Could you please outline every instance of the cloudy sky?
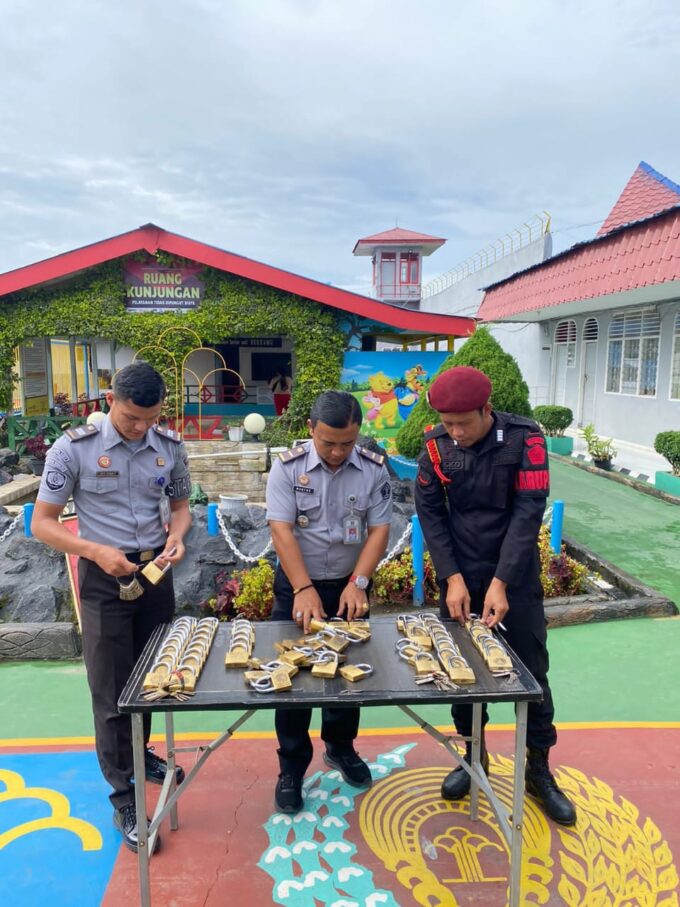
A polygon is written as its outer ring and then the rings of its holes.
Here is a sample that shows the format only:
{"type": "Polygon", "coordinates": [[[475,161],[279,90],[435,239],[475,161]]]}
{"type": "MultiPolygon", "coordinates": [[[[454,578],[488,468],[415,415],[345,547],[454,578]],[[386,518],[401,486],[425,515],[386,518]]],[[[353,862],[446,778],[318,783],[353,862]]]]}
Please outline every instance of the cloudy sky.
{"type": "Polygon", "coordinates": [[[446,270],[543,209],[552,214],[556,250],[593,235],[641,158],[680,183],[680,6],[676,0],[560,0],[148,0],[0,0],[0,272],[152,222],[170,230],[321,280],[365,290],[370,282],[368,259],[351,257],[355,239],[396,225],[445,237],[449,242],[427,262],[426,279],[446,270]]]}

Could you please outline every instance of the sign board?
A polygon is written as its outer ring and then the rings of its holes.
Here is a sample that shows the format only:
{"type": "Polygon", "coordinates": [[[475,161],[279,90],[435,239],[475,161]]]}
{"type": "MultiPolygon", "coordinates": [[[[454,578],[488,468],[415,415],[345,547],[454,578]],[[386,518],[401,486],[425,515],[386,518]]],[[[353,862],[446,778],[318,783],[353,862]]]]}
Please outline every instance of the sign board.
{"type": "Polygon", "coordinates": [[[282,337],[234,337],[228,339],[228,344],[244,347],[275,348],[282,348],[282,337]]]}
{"type": "Polygon", "coordinates": [[[46,339],[40,338],[24,343],[20,348],[21,392],[23,413],[27,416],[41,416],[49,414],[48,354],[46,339]]]}
{"type": "Polygon", "coordinates": [[[126,262],[124,266],[125,304],[128,311],[161,311],[194,308],[204,299],[205,283],[198,278],[203,266],[176,268],[168,268],[134,262],[126,262]]]}

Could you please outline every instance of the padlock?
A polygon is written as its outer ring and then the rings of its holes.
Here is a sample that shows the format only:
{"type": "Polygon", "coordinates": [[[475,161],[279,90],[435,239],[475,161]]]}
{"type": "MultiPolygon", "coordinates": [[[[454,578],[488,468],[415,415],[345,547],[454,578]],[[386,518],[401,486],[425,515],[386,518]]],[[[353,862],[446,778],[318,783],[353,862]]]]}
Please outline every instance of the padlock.
{"type": "Polygon", "coordinates": [[[273,688],[275,692],[279,692],[293,688],[291,678],[285,667],[280,667],[273,671],[270,676],[273,688]]]}
{"type": "Polygon", "coordinates": [[[349,664],[340,667],[339,672],[344,679],[353,683],[363,679],[373,673],[372,667],[368,665],[353,665],[349,664]]]}
{"type": "Polygon", "coordinates": [[[249,666],[249,654],[245,648],[235,647],[227,652],[225,656],[225,667],[237,667],[241,668],[249,666]]]}

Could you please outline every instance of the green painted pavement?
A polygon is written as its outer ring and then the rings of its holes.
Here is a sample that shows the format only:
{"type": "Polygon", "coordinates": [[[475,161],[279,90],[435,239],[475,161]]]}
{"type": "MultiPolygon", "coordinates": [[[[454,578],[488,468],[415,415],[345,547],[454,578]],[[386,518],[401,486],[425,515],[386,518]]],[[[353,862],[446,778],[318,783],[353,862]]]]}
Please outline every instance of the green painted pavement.
{"type": "MultiPolygon", "coordinates": [[[[678,721],[680,714],[680,687],[675,653],[680,650],[680,618],[654,620],[633,620],[560,628],[550,632],[551,682],[555,698],[558,722],[678,721]]],[[[89,695],[83,666],[78,663],[0,664],[0,682],[3,694],[0,710],[0,740],[8,738],[93,736],[89,695]]],[[[233,716],[227,713],[204,712],[177,716],[176,726],[179,731],[223,731],[233,716]]],[[[363,709],[362,724],[364,728],[409,726],[409,719],[395,708],[380,707],[363,709]]],[[[272,711],[256,713],[243,730],[272,730],[272,711]]],[[[442,725],[450,722],[448,708],[431,706],[421,709],[429,721],[442,725]]],[[[513,720],[510,706],[492,706],[492,723],[507,723],[513,720]]],[[[154,733],[162,732],[162,720],[154,718],[154,733]]],[[[318,728],[318,709],[314,726],[318,728]]]]}
{"type": "Polygon", "coordinates": [[[565,535],[585,545],[607,560],[653,587],[680,605],[680,505],[672,504],[624,485],[559,461],[553,457],[550,462],[551,476],[551,500],[560,499],[565,502],[565,535]]]}

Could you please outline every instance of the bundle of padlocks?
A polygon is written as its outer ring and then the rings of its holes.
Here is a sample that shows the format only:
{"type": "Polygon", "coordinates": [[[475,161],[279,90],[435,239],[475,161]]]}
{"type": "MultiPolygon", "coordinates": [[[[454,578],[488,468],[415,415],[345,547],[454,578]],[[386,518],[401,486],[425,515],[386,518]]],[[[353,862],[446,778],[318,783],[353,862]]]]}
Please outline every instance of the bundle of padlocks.
{"type": "Polygon", "coordinates": [[[398,616],[396,621],[398,629],[404,637],[397,641],[396,648],[399,657],[406,661],[415,668],[417,684],[433,683],[440,691],[455,690],[459,685],[475,683],[475,675],[453,638],[439,618],[431,612],[417,615],[404,614],[398,616]]]}
{"type": "Polygon", "coordinates": [[[249,667],[255,642],[255,630],[251,622],[242,618],[237,618],[231,624],[231,633],[228,650],[225,656],[225,667],[249,667]]]}
{"type": "Polygon", "coordinates": [[[477,617],[472,617],[466,623],[466,627],[475,645],[484,659],[490,672],[495,675],[506,675],[513,672],[513,667],[511,659],[505,647],[496,634],[477,617]]]}
{"type": "Polygon", "coordinates": [[[181,617],[172,624],[164,638],[150,671],[145,677],[142,685],[143,697],[149,702],[170,696],[184,702],[194,694],[197,682],[206,661],[216,633],[218,624],[217,619],[210,617],[199,620],[191,617],[181,617]]]}
{"type": "Polygon", "coordinates": [[[274,644],[277,655],[272,661],[264,663],[251,657],[248,663],[249,670],[244,673],[244,679],[257,692],[265,693],[285,691],[292,688],[292,678],[301,669],[310,669],[313,676],[332,680],[338,674],[350,682],[355,682],[369,676],[374,672],[370,664],[348,664],[345,652],[351,645],[363,643],[370,639],[370,627],[367,621],[336,621],[326,622],[311,620],[310,625],[311,634],[295,640],[285,639],[274,644]]]}

